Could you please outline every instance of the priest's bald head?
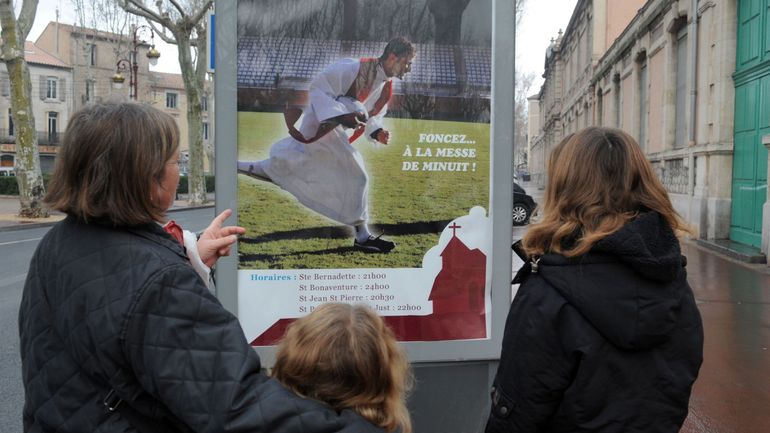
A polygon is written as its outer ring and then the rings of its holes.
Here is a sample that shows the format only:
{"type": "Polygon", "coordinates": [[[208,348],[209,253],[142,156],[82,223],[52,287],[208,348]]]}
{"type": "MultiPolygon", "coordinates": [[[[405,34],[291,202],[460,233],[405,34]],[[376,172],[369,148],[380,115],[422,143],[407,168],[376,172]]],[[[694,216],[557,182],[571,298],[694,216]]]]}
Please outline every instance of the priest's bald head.
{"type": "Polygon", "coordinates": [[[394,38],[389,41],[379,59],[379,61],[388,77],[395,77],[402,79],[405,74],[410,72],[412,61],[415,55],[415,47],[408,39],[399,36],[394,38]]]}

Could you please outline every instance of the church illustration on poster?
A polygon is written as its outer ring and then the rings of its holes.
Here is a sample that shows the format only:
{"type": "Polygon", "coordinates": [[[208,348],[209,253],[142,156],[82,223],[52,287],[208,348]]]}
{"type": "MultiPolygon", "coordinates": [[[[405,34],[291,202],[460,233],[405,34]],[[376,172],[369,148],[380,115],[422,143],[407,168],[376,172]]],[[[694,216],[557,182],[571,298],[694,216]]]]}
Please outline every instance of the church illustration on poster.
{"type": "MultiPolygon", "coordinates": [[[[441,252],[441,268],[434,280],[428,298],[434,307],[430,315],[385,316],[384,320],[388,323],[400,341],[431,341],[477,339],[487,338],[487,322],[485,289],[487,278],[487,255],[479,248],[469,248],[456,234],[462,227],[455,220],[444,229],[451,230],[451,237],[441,252]]],[[[287,328],[295,319],[291,318],[281,318],[250,343],[255,346],[274,345],[281,339],[287,328]]]]}

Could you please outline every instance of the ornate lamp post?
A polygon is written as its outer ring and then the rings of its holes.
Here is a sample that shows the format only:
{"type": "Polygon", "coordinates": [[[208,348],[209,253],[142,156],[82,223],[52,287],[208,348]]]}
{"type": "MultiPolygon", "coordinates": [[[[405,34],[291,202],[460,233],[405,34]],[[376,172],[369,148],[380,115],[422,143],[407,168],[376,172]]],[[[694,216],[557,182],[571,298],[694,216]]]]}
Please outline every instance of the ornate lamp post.
{"type": "Polygon", "coordinates": [[[154,41],[154,32],[148,25],[142,25],[134,28],[132,49],[129,56],[130,60],[125,58],[119,59],[116,63],[116,73],[113,75],[112,80],[116,88],[120,89],[125,79],[123,72],[128,69],[129,74],[130,98],[134,100],[138,99],[138,65],[137,61],[138,53],[137,47],[144,41],[139,41],[137,37],[139,30],[144,28],[150,31],[151,37],[151,46],[146,55],[149,60],[150,65],[156,65],[161,53],[155,48],[154,41]]]}

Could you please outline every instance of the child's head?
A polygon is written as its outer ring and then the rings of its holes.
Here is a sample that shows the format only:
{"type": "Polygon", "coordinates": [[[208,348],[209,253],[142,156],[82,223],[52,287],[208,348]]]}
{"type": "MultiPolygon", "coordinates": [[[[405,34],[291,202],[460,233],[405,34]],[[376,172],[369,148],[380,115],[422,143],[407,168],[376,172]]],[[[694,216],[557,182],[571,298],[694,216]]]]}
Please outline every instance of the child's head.
{"type": "Polygon", "coordinates": [[[278,348],[273,376],[297,394],[325,402],[337,410],[349,409],[355,411],[374,424],[390,432],[400,427],[404,433],[411,432],[411,423],[405,404],[405,395],[411,384],[412,378],[407,358],[397,342],[392,332],[378,315],[367,306],[336,303],[328,303],[320,306],[307,316],[299,319],[291,325],[278,348]]]}

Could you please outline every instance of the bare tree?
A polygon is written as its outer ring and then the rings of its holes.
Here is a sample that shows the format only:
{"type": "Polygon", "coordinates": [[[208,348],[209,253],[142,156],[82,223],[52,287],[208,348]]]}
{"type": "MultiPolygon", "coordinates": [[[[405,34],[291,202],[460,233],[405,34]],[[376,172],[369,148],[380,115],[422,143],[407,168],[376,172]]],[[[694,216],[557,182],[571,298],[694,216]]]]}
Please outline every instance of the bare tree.
{"type": "Polygon", "coordinates": [[[359,0],[343,0],[343,27],[341,37],[342,40],[357,40],[357,28],[359,4],[359,0]]]}
{"type": "Polygon", "coordinates": [[[481,92],[471,89],[466,89],[462,105],[461,106],[462,119],[467,121],[476,122],[490,122],[491,106],[489,95],[482,95],[481,92]]]}
{"type": "Polygon", "coordinates": [[[364,39],[380,39],[384,37],[386,40],[394,36],[404,36],[417,43],[425,43],[434,42],[434,22],[429,18],[428,3],[423,0],[419,1],[405,0],[382,0],[380,1],[367,1],[359,8],[359,12],[355,19],[358,37],[364,39]]]}
{"type": "Polygon", "coordinates": [[[436,103],[436,97],[432,94],[421,94],[419,86],[409,82],[404,82],[402,85],[403,94],[401,98],[400,109],[412,119],[421,119],[428,118],[434,114],[436,103]]]}
{"type": "Polygon", "coordinates": [[[84,93],[91,83],[91,90],[95,92],[95,85],[98,72],[94,71],[94,64],[90,60],[92,46],[98,40],[108,45],[112,52],[112,62],[117,63],[120,58],[128,59],[132,48],[129,33],[139,17],[126,13],[115,0],[69,0],[75,14],[75,26],[80,29],[72,35],[77,38],[73,47],[76,52],[72,73],[73,85],[73,100],[76,106],[89,102],[95,95],[91,94],[88,99],[84,93]],[[76,89],[80,89],[79,93],[76,89]]]}
{"type": "Polygon", "coordinates": [[[515,21],[517,26],[517,28],[520,23],[522,18],[524,15],[524,10],[527,0],[515,0],[515,6],[514,4],[515,13],[515,17],[516,15],[515,21]]]}
{"type": "Polygon", "coordinates": [[[204,174],[204,161],[205,155],[202,136],[203,130],[201,97],[204,89],[207,51],[206,42],[207,23],[205,19],[206,14],[213,4],[213,0],[155,0],[156,9],[147,6],[145,0],[117,0],[126,12],[145,18],[164,42],[178,46],[178,56],[187,99],[188,138],[190,155],[188,180],[189,184],[189,204],[196,205],[207,203],[204,174]]]}
{"type": "MultiPolygon", "coordinates": [[[[325,56],[332,45],[311,42],[337,39],[344,31],[344,21],[355,24],[354,20],[343,17],[345,8],[342,0],[315,1],[299,0],[263,0],[258,8],[248,2],[238,2],[238,36],[239,50],[246,50],[253,56],[265,60],[252,71],[258,77],[254,83],[239,88],[238,99],[238,109],[253,109],[257,107],[277,109],[288,104],[298,104],[296,88],[297,83],[308,80],[307,71],[302,71],[295,67],[299,59],[325,56]]],[[[349,24],[348,31],[355,32],[355,26],[349,24]]]]}
{"type": "MultiPolygon", "coordinates": [[[[527,144],[528,138],[528,95],[536,77],[533,72],[525,73],[515,71],[514,98],[514,138],[513,143],[514,149],[514,169],[528,164],[527,144]]],[[[515,21],[517,29],[524,15],[524,10],[527,0],[515,0],[515,21]]]]}
{"type": "Polygon", "coordinates": [[[79,26],[90,29],[97,30],[106,31],[116,35],[126,35],[130,27],[130,19],[132,16],[123,10],[118,3],[113,0],[69,0],[75,12],[76,21],[79,26]]]}
{"type": "Polygon", "coordinates": [[[515,166],[521,166],[527,164],[528,115],[528,93],[529,93],[535,78],[535,73],[531,72],[527,73],[516,72],[516,84],[514,90],[514,95],[515,99],[514,104],[514,162],[515,166]]]}
{"type": "Polygon", "coordinates": [[[462,17],[463,13],[471,0],[428,0],[428,6],[431,14],[433,15],[435,24],[435,44],[454,45],[460,44],[462,17]]]}
{"type": "Polygon", "coordinates": [[[133,16],[124,11],[115,0],[69,0],[75,11],[77,25],[84,29],[90,30],[94,38],[99,31],[106,32],[99,35],[102,37],[108,39],[112,46],[113,52],[116,59],[120,56],[125,56],[130,47],[129,46],[131,40],[128,35],[132,25],[136,24],[136,19],[131,20],[133,16]]]}
{"type": "Polygon", "coordinates": [[[18,18],[16,17],[12,0],[0,0],[0,24],[2,28],[2,59],[5,63],[9,74],[11,95],[11,107],[14,123],[17,129],[15,167],[17,181],[19,188],[20,216],[34,218],[48,217],[48,212],[43,205],[42,201],[45,191],[40,166],[39,154],[31,96],[31,80],[29,70],[24,55],[24,42],[33,24],[38,4],[38,0],[24,0],[18,18]]]}

